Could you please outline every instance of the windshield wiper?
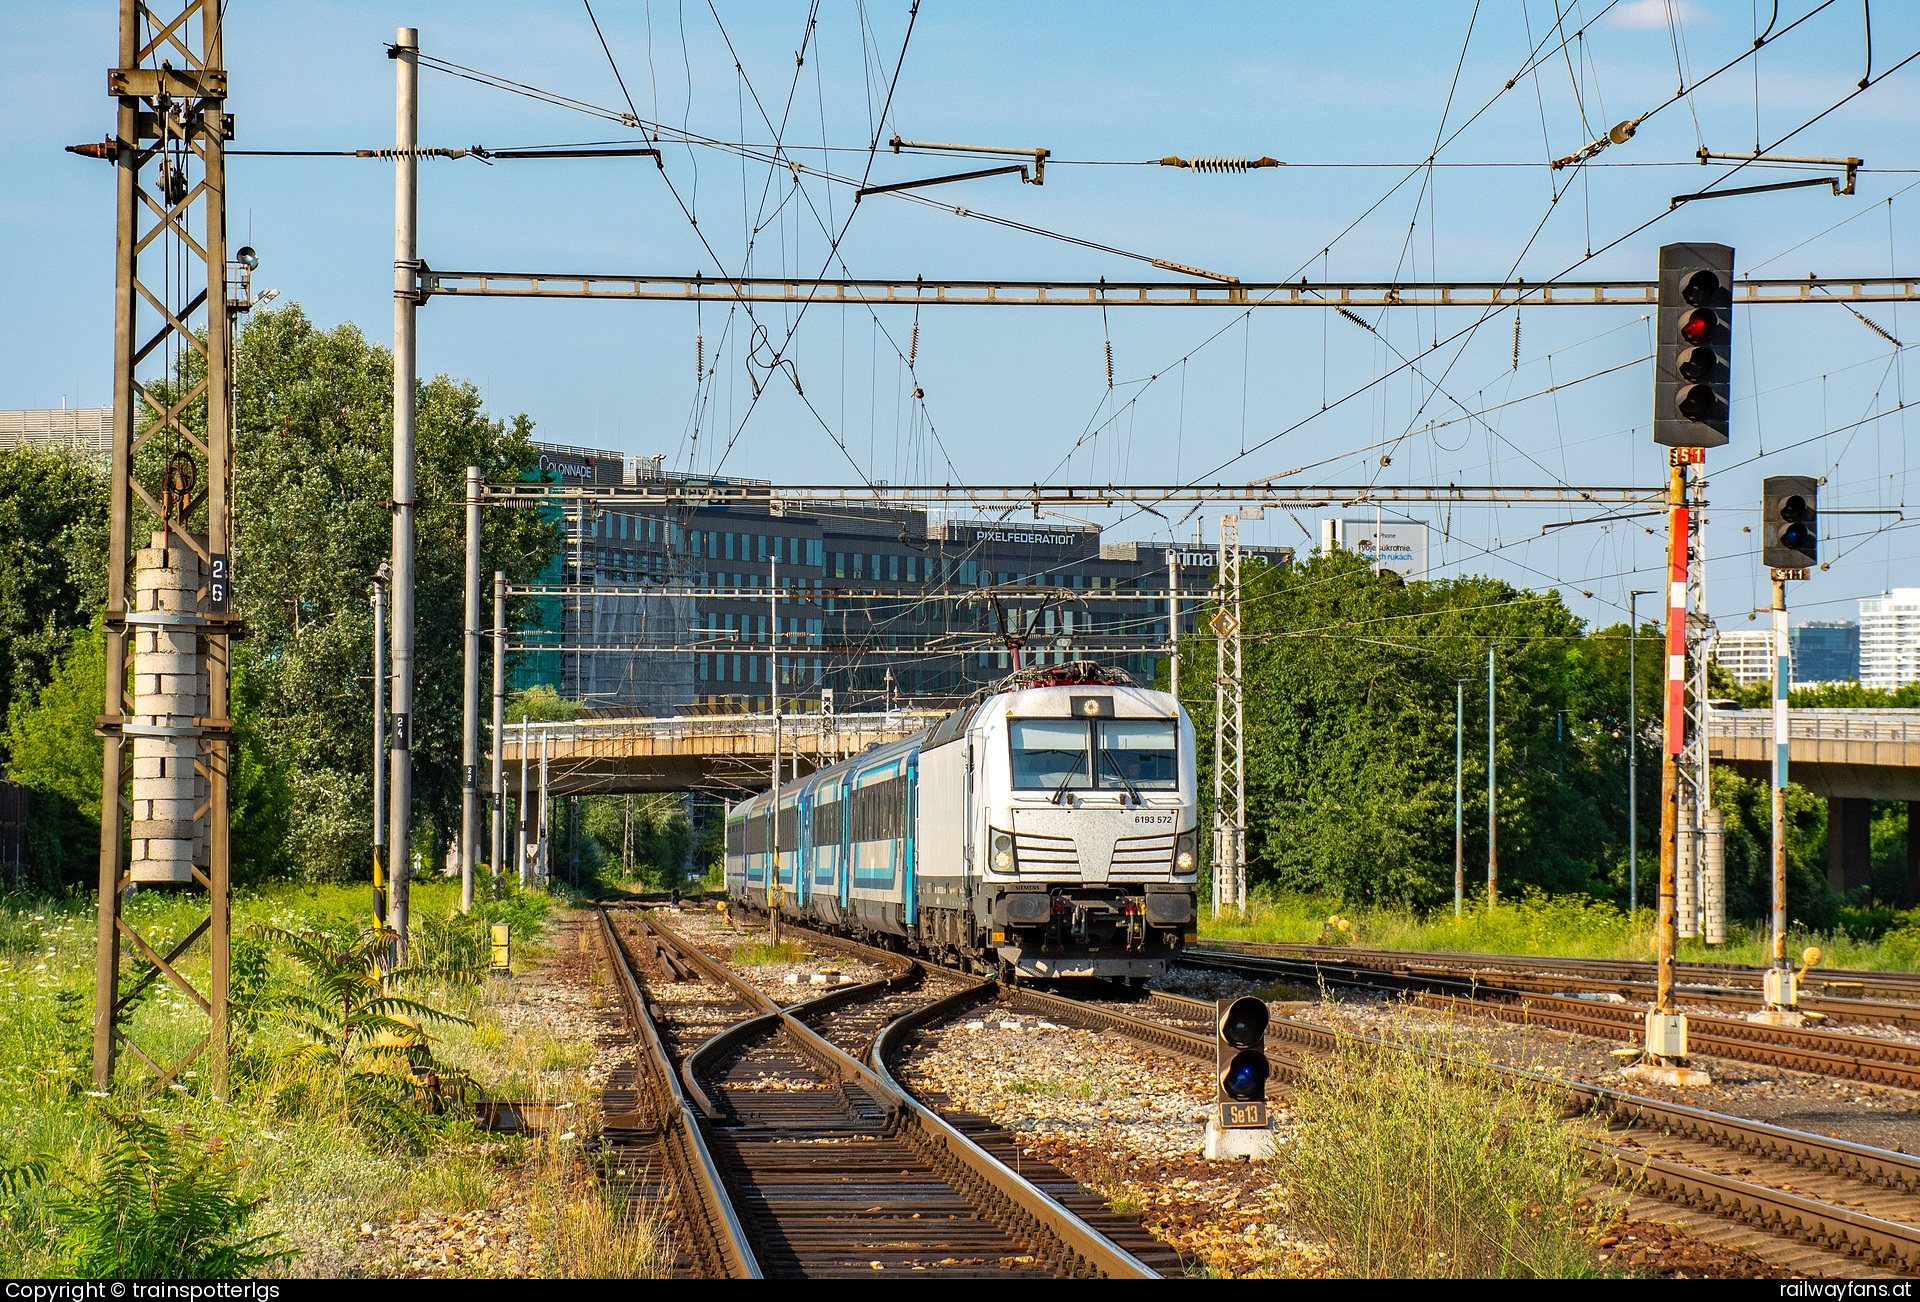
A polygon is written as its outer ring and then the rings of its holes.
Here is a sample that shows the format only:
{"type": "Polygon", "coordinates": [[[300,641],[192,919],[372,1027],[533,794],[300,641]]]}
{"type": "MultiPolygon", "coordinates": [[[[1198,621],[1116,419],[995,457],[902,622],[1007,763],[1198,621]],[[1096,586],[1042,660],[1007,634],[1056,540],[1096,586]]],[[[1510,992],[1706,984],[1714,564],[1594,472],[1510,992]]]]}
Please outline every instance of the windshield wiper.
{"type": "Polygon", "coordinates": [[[1100,752],[1103,762],[1109,763],[1113,770],[1115,776],[1120,779],[1136,806],[1143,803],[1140,793],[1134,783],[1126,776],[1113,752],[1107,748],[1101,747],[1100,752]]]}
{"type": "Polygon", "coordinates": [[[1060,782],[1054,790],[1050,798],[1050,803],[1059,804],[1070,783],[1077,774],[1077,770],[1077,766],[1066,769],[1060,782]]]}

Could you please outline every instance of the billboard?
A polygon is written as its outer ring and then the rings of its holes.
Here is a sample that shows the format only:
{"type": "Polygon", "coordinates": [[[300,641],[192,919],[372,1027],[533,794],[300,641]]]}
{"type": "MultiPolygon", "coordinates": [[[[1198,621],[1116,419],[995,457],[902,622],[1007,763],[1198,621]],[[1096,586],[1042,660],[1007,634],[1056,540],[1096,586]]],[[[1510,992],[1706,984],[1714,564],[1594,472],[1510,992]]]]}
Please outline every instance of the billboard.
{"type": "Polygon", "coordinates": [[[1427,571],[1427,526],[1422,522],[1337,519],[1322,519],[1322,552],[1329,552],[1339,546],[1372,560],[1382,570],[1391,571],[1408,580],[1425,579],[1427,571]]]}

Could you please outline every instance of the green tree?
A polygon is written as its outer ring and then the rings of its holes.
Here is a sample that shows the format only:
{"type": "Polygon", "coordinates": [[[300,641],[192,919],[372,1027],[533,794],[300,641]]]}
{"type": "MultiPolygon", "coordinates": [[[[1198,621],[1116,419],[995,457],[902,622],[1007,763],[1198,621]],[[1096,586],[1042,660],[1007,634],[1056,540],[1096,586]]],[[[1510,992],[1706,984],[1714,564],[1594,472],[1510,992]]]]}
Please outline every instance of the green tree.
{"type": "Polygon", "coordinates": [[[6,738],[10,778],[32,789],[29,805],[29,849],[35,874],[44,888],[84,880],[97,863],[102,787],[102,745],[93,728],[104,701],[104,637],[100,622],[71,634],[46,684],[37,691],[12,699],[8,715],[6,738]]]}
{"type": "MultiPolygon", "coordinates": [[[[286,760],[289,789],[287,857],[308,879],[336,880],[369,872],[372,745],[370,583],[391,548],[391,357],[349,324],[321,331],[295,306],[254,315],[236,346],[240,420],[235,462],[235,596],[257,657],[261,736],[286,760]]],[[[476,387],[441,375],[420,385],[417,397],[417,513],[415,706],[412,722],[415,803],[423,840],[444,844],[459,812],[465,466],[478,465],[491,481],[514,481],[533,458],[530,421],[522,415],[507,423],[486,417],[476,387]]],[[[511,583],[529,581],[559,548],[559,528],[532,511],[492,511],[484,517],[484,569],[505,571],[511,583]]]]}
{"type": "MultiPolygon", "coordinates": [[[[1350,553],[1334,552],[1285,569],[1249,563],[1244,584],[1249,852],[1256,878],[1289,889],[1426,906],[1452,894],[1455,682],[1465,680],[1467,865],[1470,882],[1483,882],[1486,857],[1486,657],[1492,643],[1498,684],[1495,725],[1501,878],[1506,884],[1613,892],[1613,864],[1624,863],[1625,803],[1625,673],[1624,645],[1603,657],[1556,593],[1533,594],[1483,576],[1406,584],[1350,553]]],[[[1182,691],[1202,738],[1210,738],[1214,643],[1197,637],[1184,648],[1182,691]]],[[[1210,790],[1211,740],[1201,742],[1203,789],[1210,790]]],[[[1658,656],[1641,646],[1643,670],[1658,656]]]]}
{"type": "Polygon", "coordinates": [[[89,624],[104,598],[105,553],[108,489],[103,465],[78,450],[25,447],[0,451],[0,717],[6,717],[16,700],[29,697],[49,680],[73,633],[89,624]]]}
{"type": "Polygon", "coordinates": [[[556,688],[547,684],[537,684],[513,695],[504,703],[503,718],[508,725],[515,725],[524,722],[567,722],[579,717],[582,711],[580,703],[559,696],[556,688]]]}
{"type": "Polygon", "coordinates": [[[596,865],[606,865],[609,872],[619,874],[631,818],[631,841],[634,876],[650,889],[666,889],[682,879],[695,834],[687,816],[684,796],[659,793],[630,796],[581,796],[580,826],[582,841],[593,848],[582,855],[583,868],[590,852],[596,865]]]}
{"type": "MultiPolygon", "coordinates": [[[[1770,783],[1742,777],[1729,766],[1715,767],[1712,778],[1712,804],[1724,813],[1724,850],[1728,917],[1758,920],[1770,916],[1772,893],[1772,827],[1770,783]]],[[[1829,929],[1839,920],[1838,905],[1826,878],[1824,858],[1827,817],[1826,801],[1791,782],[1786,789],[1788,875],[1787,894],[1790,921],[1814,929],[1829,929]]]]}
{"type": "MultiPolygon", "coordinates": [[[[14,699],[5,732],[10,778],[31,788],[29,838],[36,876],[45,887],[90,880],[97,865],[103,753],[94,725],[105,695],[105,663],[103,627],[97,618],[92,626],[73,633],[47,684],[29,697],[14,699]]],[[[236,881],[255,881],[282,871],[291,797],[284,765],[260,729],[259,676],[253,669],[253,652],[243,644],[236,652],[233,681],[234,757],[230,790],[232,869],[236,881]]]]}

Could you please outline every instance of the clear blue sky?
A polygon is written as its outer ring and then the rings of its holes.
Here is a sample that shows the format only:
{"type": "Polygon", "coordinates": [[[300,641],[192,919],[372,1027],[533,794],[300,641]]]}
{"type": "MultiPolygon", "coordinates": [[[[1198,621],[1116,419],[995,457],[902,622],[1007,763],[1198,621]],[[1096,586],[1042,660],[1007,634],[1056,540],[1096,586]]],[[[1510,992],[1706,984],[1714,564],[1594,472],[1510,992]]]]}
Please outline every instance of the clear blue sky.
{"type": "MultiPolygon", "coordinates": [[[[1687,3],[1581,0],[1566,10],[1582,38],[1504,90],[1555,21],[1551,0],[1415,5],[1037,5],[924,0],[881,135],[1052,149],[1044,188],[1001,177],[928,191],[948,203],[1242,278],[1546,279],[1571,267],[1714,176],[1693,155],[1769,144],[1854,91],[1866,65],[1860,5],[1837,3],[1686,99],[1670,104],[1577,176],[1543,163],[1672,98],[1682,65],[1694,79],[1748,50],[1772,3],[1687,3]],[[1065,160],[1140,161],[1171,153],[1273,155],[1290,166],[1237,177],[1065,160]],[[1307,164],[1413,164],[1478,111],[1439,155],[1436,170],[1307,164]]],[[[1632,309],[1538,309],[1523,314],[1516,370],[1511,313],[1421,362],[1432,384],[1403,373],[1316,417],[1321,407],[1476,319],[1472,311],[1388,313],[1376,336],[1330,313],[949,309],[920,313],[917,405],[903,365],[913,314],[814,307],[785,349],[818,419],[779,375],[747,417],[752,325],[722,307],[435,300],[421,315],[421,368],[474,380],[497,415],[527,412],[543,437],[779,480],[972,480],[1253,478],[1307,465],[1317,481],[1655,483],[1648,327],[1632,309]],[[696,334],[719,371],[696,389],[696,334]]],[[[817,274],[852,188],[805,181],[722,150],[671,148],[666,169],[719,260],[708,254],[650,161],[423,163],[421,253],[438,268],[817,274]]],[[[107,131],[116,5],[9,6],[0,70],[21,125],[0,140],[7,346],[0,350],[0,406],[102,405],[110,369],[111,169],[60,152],[107,131]]],[[[598,15],[640,115],[728,141],[783,141],[796,158],[859,176],[906,28],[907,0],[825,3],[798,67],[806,5],[602,0],[598,15]]],[[[622,96],[582,6],[359,0],[292,6],[233,0],[227,18],[236,148],[363,148],[392,142],[393,67],[382,48],[400,24],[419,26],[427,53],[612,108],[622,96]]],[[[1733,629],[1768,595],[1750,526],[1764,473],[1825,474],[1827,507],[1899,507],[1909,496],[1903,356],[1837,305],[1751,309],[1738,314],[1733,445],[1711,455],[1710,606],[1733,629]]],[[[1740,271],[1769,276],[1876,274],[1917,269],[1917,61],[1779,147],[1778,153],[1865,158],[1857,196],[1810,189],[1686,206],[1581,266],[1575,276],[1650,277],[1659,243],[1697,238],[1736,245],[1740,271]]],[[[355,160],[235,158],[229,217],[262,255],[260,278],[324,325],[356,321],[376,343],[390,342],[391,164],[355,160]]],[[[1656,587],[1661,542],[1638,523],[1539,529],[1592,511],[1429,512],[1442,571],[1488,570],[1530,587],[1558,586],[1585,617],[1620,619],[1627,589],[1656,587]]],[[[1144,263],[879,196],[863,202],[835,259],[857,276],[1157,279],[1144,263]]],[[[422,89],[423,144],[500,146],[633,138],[615,124],[426,71],[422,89]]],[[[1920,581],[1920,532],[1863,515],[1831,518],[1824,547],[1833,568],[1793,592],[1802,617],[1851,617],[1858,596],[1920,581]]],[[[1874,6],[1875,73],[1920,50],[1920,10],[1874,6]]],[[[976,166],[881,151],[871,177],[896,180],[976,166]]],[[[1251,539],[1308,546],[1316,521],[1271,511],[1251,539]]],[[[1894,337],[1920,336],[1920,312],[1866,309],[1894,337]]],[[[1165,535],[1169,521],[1101,517],[1133,536],[1165,535]]],[[[772,346],[788,338],[791,313],[757,312],[772,346]]],[[[1782,28],[1819,1],[1785,0],[1782,28]]]]}

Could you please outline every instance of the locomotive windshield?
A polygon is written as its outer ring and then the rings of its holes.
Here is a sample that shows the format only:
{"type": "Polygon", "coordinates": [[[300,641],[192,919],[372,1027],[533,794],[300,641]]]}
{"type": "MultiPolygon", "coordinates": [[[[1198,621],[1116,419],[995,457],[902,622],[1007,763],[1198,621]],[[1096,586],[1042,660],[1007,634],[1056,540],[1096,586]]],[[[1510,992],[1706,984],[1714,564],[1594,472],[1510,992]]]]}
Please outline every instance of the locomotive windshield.
{"type": "Polygon", "coordinates": [[[1176,721],[1168,719],[1108,719],[1098,721],[1100,787],[1108,788],[1174,789],[1178,782],[1176,721]]]}
{"type": "Polygon", "coordinates": [[[1014,719],[1009,721],[1012,785],[1017,789],[1037,789],[1059,792],[1075,789],[1174,789],[1178,784],[1177,722],[1170,719],[1014,719]]]}
{"type": "Polygon", "coordinates": [[[1015,719],[1009,720],[1012,780],[1014,788],[1053,790],[1089,787],[1089,724],[1077,719],[1015,719]]]}

